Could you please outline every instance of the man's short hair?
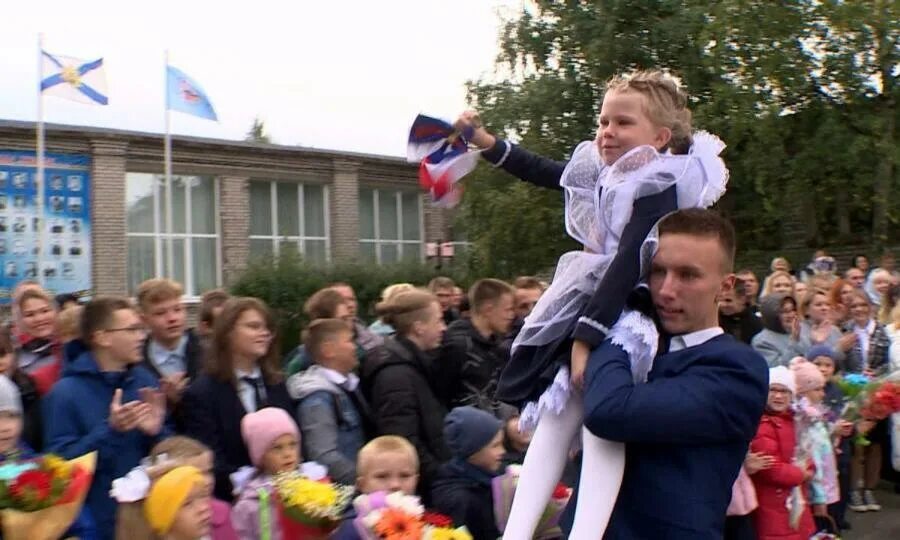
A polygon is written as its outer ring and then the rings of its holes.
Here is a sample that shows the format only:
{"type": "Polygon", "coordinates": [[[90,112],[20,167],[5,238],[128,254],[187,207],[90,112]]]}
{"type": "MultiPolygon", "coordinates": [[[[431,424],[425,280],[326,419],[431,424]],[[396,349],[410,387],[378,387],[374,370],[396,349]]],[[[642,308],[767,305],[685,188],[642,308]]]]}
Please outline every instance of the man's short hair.
{"type": "Polygon", "coordinates": [[[214,310],[221,307],[231,297],[228,293],[222,289],[214,289],[202,294],[199,313],[200,321],[210,325],[214,322],[214,310]]]}
{"type": "Polygon", "coordinates": [[[140,284],[137,291],[136,296],[137,303],[141,310],[145,312],[149,310],[153,305],[163,302],[173,300],[180,300],[184,294],[182,285],[176,281],[166,278],[155,278],[144,281],[140,284]]]}
{"type": "Polygon", "coordinates": [[[342,333],[352,333],[351,327],[342,319],[329,318],[313,320],[302,333],[302,340],[307,353],[312,357],[314,361],[318,362],[321,348],[325,342],[335,339],[342,333]]]}
{"type": "Polygon", "coordinates": [[[484,305],[498,300],[505,295],[514,295],[514,289],[506,282],[495,279],[488,278],[480,280],[473,284],[469,291],[469,298],[471,307],[474,311],[478,312],[484,305]]]}
{"type": "Polygon", "coordinates": [[[544,287],[540,280],[532,276],[520,276],[515,279],[512,286],[516,289],[537,289],[543,291],[544,287]]]}
{"type": "Polygon", "coordinates": [[[428,285],[428,289],[433,293],[439,290],[448,289],[454,289],[456,286],[455,282],[450,278],[448,277],[439,276],[434,278],[430,281],[428,285]]]}
{"type": "Polygon", "coordinates": [[[89,346],[93,346],[92,340],[93,334],[98,331],[108,329],[113,322],[113,318],[116,311],[127,309],[134,309],[134,305],[126,297],[112,296],[97,296],[85,305],[82,312],[81,323],[81,339],[89,346]]]}
{"type": "Polygon", "coordinates": [[[414,446],[406,439],[400,436],[390,435],[386,435],[377,437],[369,442],[360,449],[357,458],[357,476],[364,476],[373,463],[382,455],[388,453],[405,453],[414,465],[415,470],[418,472],[419,468],[419,461],[417,452],[414,446]]]}
{"type": "Polygon", "coordinates": [[[339,306],[346,304],[346,300],[340,292],[333,288],[329,287],[318,291],[308,298],[304,306],[304,312],[310,320],[331,318],[335,317],[336,312],[339,306]]]}
{"type": "Polygon", "coordinates": [[[715,238],[722,248],[724,253],[725,271],[730,273],[733,268],[736,242],[734,228],[728,220],[712,210],[691,208],[676,211],[666,216],[659,222],[658,231],[660,236],[667,234],[680,234],[711,238],[715,238]]]}

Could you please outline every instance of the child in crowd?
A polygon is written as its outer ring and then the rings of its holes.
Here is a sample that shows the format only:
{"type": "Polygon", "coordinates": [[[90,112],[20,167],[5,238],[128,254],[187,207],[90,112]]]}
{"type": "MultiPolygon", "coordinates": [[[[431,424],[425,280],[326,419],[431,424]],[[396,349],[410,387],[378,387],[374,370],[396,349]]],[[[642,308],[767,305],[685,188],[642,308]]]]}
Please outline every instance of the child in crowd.
{"type": "MultiPolygon", "coordinates": [[[[17,386],[5,376],[0,375],[0,464],[10,460],[26,460],[39,457],[28,444],[21,439],[24,425],[22,401],[17,386]]],[[[96,538],[96,531],[88,510],[84,507],[64,537],[68,538],[73,536],[88,539],[96,538]]]]}
{"type": "Polygon", "coordinates": [[[144,515],[156,537],[161,540],[200,540],[208,538],[211,528],[210,484],[208,478],[197,468],[189,466],[182,466],[169,471],[153,484],[143,505],[144,515]]]}
{"type": "Polygon", "coordinates": [[[319,319],[311,323],[304,332],[304,345],[307,352],[313,359],[314,364],[304,371],[290,377],[287,384],[290,395],[299,402],[297,415],[303,442],[303,455],[327,467],[330,478],[339,484],[352,485],[356,479],[356,463],[357,453],[366,440],[366,429],[369,419],[368,407],[359,389],[359,377],[352,372],[358,367],[357,350],[351,326],[341,319],[319,319]]]}
{"type": "Polygon", "coordinates": [[[493,510],[492,480],[500,472],[505,451],[503,443],[504,434],[503,423],[492,414],[470,406],[454,408],[445,418],[444,438],[454,457],[440,468],[432,490],[432,499],[436,510],[450,516],[456,526],[466,526],[474,540],[494,540],[500,536],[496,523],[493,510]]]}
{"type": "Polygon", "coordinates": [[[18,367],[13,341],[9,329],[5,327],[0,327],[0,375],[4,375],[16,385],[19,393],[23,408],[23,426],[21,435],[22,441],[35,451],[41,451],[43,438],[42,432],[40,400],[36,385],[32,377],[18,367]]]}
{"type": "Polygon", "coordinates": [[[272,478],[275,474],[297,470],[300,463],[300,435],[296,424],[284,409],[269,407],[244,416],[241,423],[241,431],[254,468],[253,474],[241,489],[241,480],[232,474],[232,482],[236,491],[240,490],[240,495],[232,513],[232,523],[236,532],[241,540],[257,540],[264,537],[273,540],[282,540],[281,529],[277,519],[270,519],[270,530],[268,534],[261,532],[259,516],[261,494],[268,492],[270,504],[269,516],[277,516],[272,478]]]}
{"type": "Polygon", "coordinates": [[[97,450],[97,466],[86,503],[97,525],[99,537],[104,540],[112,538],[115,530],[116,503],[109,495],[113,480],[123,476],[136,467],[154,444],[168,435],[165,421],[165,397],[158,389],[157,379],[140,364],[141,345],[145,336],[144,326],[130,301],[124,297],[95,297],[85,306],[81,326],[81,338],[66,345],[66,365],[62,377],[42,400],[45,450],[69,460],[97,450]]]}
{"type": "Polygon", "coordinates": [[[771,456],[775,459],[771,466],[752,475],[759,505],[755,514],[755,525],[759,540],[806,540],[814,533],[815,527],[809,509],[803,496],[803,484],[813,477],[813,468],[811,464],[796,461],[797,440],[794,421],[794,413],[791,407],[796,388],[794,374],[784,365],[769,369],[769,391],[766,408],[757,433],[750,446],[751,451],[771,456]]]}
{"type": "Polygon", "coordinates": [[[812,507],[814,519],[827,522],[828,518],[827,506],[840,501],[837,466],[830,429],[827,419],[827,408],[824,403],[826,379],[815,365],[804,358],[798,357],[792,361],[791,368],[795,377],[797,395],[799,399],[798,414],[798,440],[800,452],[810,459],[815,468],[815,472],[809,483],[809,502],[812,507]]]}
{"type": "Polygon", "coordinates": [[[841,419],[846,399],[834,380],[838,370],[835,351],[826,346],[820,345],[811,348],[807,354],[807,359],[813,363],[819,369],[826,381],[824,389],[825,394],[823,403],[829,408],[828,419],[834,426],[834,449],[836,454],[840,500],[829,506],[829,512],[839,529],[850,529],[849,524],[846,519],[846,509],[850,494],[850,471],[852,452],[850,440],[853,430],[853,423],[841,419]]]}
{"type": "MultiPolygon", "coordinates": [[[[400,492],[406,495],[415,496],[419,477],[419,461],[416,449],[409,441],[399,436],[388,435],[378,437],[369,442],[359,451],[356,465],[357,477],[356,486],[359,493],[368,494],[380,491],[389,493],[400,492]]],[[[351,507],[339,529],[331,536],[335,540],[360,540],[360,535],[354,524],[356,517],[355,510],[351,507]]]]}
{"type": "MultiPolygon", "coordinates": [[[[144,465],[138,468],[146,475],[146,481],[153,482],[172,469],[185,466],[194,467],[203,474],[211,491],[214,484],[213,464],[214,456],[209,448],[195,439],[183,436],[174,436],[164,440],[153,447],[144,465]]],[[[153,534],[143,512],[143,503],[139,500],[119,500],[116,536],[117,540],[153,540],[153,534]]],[[[229,503],[210,497],[211,514],[209,539],[214,540],[237,540],[237,536],[232,526],[230,514],[231,510],[229,503]]],[[[127,491],[131,491],[136,470],[114,484],[112,495],[118,498],[123,491],[120,487],[125,487],[127,491]],[[131,485],[122,486],[123,483],[131,485]]],[[[137,483],[145,482],[143,475],[138,474],[137,483]]],[[[130,493],[132,499],[140,497],[141,493],[130,493]]]]}

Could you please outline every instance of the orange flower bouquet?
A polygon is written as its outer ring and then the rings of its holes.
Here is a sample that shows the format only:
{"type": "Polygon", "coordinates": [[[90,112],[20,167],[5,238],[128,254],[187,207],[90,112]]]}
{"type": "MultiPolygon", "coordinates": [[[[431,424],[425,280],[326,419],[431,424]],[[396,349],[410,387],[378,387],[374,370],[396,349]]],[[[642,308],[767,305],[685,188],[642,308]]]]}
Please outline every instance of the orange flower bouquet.
{"type": "Polygon", "coordinates": [[[451,520],[445,516],[432,513],[426,513],[420,502],[418,497],[406,495],[396,492],[388,494],[383,491],[358,496],[353,503],[358,515],[354,522],[355,527],[361,538],[368,540],[472,540],[472,536],[465,527],[454,528],[451,520]]]}
{"type": "Polygon", "coordinates": [[[90,487],[96,465],[96,451],[72,460],[67,461],[53,455],[47,455],[31,460],[4,463],[0,468],[0,521],[4,540],[55,540],[61,537],[77,518],[90,487]]]}

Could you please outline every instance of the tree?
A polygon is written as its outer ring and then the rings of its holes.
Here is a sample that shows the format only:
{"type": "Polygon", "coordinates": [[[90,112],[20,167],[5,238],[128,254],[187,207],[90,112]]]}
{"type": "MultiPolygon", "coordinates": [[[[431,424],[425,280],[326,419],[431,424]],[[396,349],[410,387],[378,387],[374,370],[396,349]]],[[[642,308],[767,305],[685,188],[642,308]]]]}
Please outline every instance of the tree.
{"type": "Polygon", "coordinates": [[[264,122],[259,117],[255,117],[252,125],[246,136],[245,140],[253,142],[267,143],[271,143],[270,136],[266,132],[264,122]]]}
{"type": "MultiPolygon", "coordinates": [[[[503,24],[494,76],[468,83],[468,97],[492,131],[503,134],[548,157],[564,159],[577,142],[593,137],[604,82],[617,72],[643,68],[664,68],[679,76],[691,94],[695,126],[716,133],[729,144],[724,156],[730,169],[729,191],[717,207],[735,222],[741,246],[775,250],[798,234],[790,225],[796,222],[807,245],[854,240],[886,240],[896,216],[897,151],[896,134],[898,4],[889,0],[805,0],[794,2],[731,0],[710,3],[693,0],[606,0],[594,2],[535,1],[503,24]]],[[[468,183],[461,218],[476,255],[486,259],[500,276],[549,268],[559,253],[574,246],[563,231],[560,196],[525,186],[503,173],[484,167],[468,183]]]]}

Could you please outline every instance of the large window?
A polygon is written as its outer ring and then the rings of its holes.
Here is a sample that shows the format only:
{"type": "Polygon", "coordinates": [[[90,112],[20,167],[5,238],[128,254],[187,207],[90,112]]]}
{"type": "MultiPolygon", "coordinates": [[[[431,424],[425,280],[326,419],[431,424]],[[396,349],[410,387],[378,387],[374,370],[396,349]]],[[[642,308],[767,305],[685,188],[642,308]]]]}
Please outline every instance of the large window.
{"type": "Polygon", "coordinates": [[[250,181],[250,251],[251,257],[282,254],[287,250],[297,250],[307,261],[318,262],[329,261],[330,249],[328,231],[328,191],[325,186],[271,181],[250,181]]]}
{"type": "Polygon", "coordinates": [[[423,256],[423,246],[422,199],[418,192],[397,190],[361,188],[359,196],[360,251],[363,258],[381,263],[390,263],[406,260],[421,260],[423,256]]]}
{"type": "Polygon", "coordinates": [[[128,258],[128,283],[130,292],[134,292],[142,281],[155,277],[169,277],[183,284],[186,296],[195,297],[210,289],[217,287],[221,281],[217,184],[213,177],[201,176],[172,176],[172,233],[168,233],[166,218],[167,197],[165,176],[137,173],[127,173],[126,178],[126,195],[128,258]],[[172,255],[173,275],[167,276],[170,251],[172,255]]]}

